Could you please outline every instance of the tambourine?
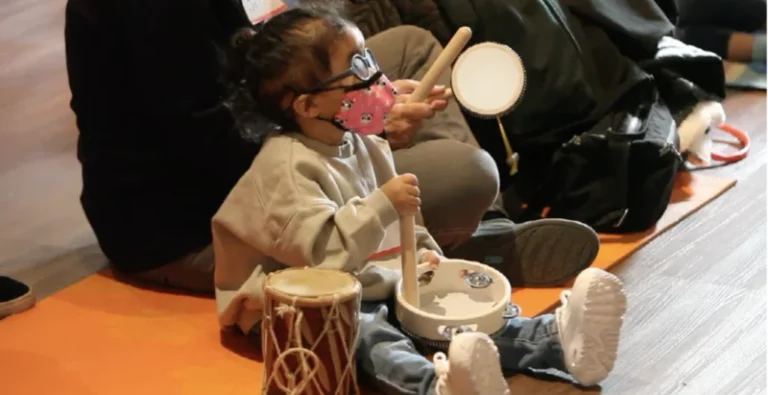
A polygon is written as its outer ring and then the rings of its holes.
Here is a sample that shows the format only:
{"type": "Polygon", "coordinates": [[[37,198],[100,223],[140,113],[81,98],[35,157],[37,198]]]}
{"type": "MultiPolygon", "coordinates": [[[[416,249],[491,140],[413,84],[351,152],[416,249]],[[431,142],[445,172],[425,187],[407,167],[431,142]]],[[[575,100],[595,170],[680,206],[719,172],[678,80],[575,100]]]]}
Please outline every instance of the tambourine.
{"type": "Polygon", "coordinates": [[[472,46],[459,56],[453,67],[452,78],[452,88],[454,96],[458,102],[468,113],[480,118],[496,118],[501,136],[508,156],[507,161],[513,176],[517,171],[519,159],[518,154],[513,151],[501,121],[502,116],[514,109],[523,95],[526,87],[526,77],[523,62],[517,53],[508,46],[491,42],[486,42],[472,46]]]}

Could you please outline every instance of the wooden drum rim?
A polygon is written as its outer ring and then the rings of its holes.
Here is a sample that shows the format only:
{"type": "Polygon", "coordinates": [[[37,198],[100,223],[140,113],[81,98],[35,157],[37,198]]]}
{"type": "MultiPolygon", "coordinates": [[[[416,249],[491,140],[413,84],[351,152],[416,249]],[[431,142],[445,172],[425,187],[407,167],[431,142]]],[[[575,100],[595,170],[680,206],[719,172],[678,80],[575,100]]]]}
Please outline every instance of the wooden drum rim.
{"type": "Polygon", "coordinates": [[[338,270],[331,269],[309,268],[289,268],[268,274],[264,284],[264,291],[265,295],[279,302],[292,305],[298,307],[317,308],[326,307],[333,304],[334,300],[340,304],[361,297],[362,287],[360,283],[352,274],[338,270]],[[316,296],[300,295],[291,294],[281,290],[272,284],[270,280],[274,280],[274,277],[297,270],[324,271],[332,272],[340,276],[348,277],[353,285],[349,287],[340,288],[338,292],[316,296]]]}

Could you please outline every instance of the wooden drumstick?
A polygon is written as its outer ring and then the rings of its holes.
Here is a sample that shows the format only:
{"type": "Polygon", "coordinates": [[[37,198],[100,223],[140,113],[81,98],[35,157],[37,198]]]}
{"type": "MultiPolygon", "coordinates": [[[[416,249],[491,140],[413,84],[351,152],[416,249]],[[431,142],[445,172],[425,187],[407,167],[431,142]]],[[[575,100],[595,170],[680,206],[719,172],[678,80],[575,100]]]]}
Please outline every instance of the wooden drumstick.
{"type": "Polygon", "coordinates": [[[429,69],[421,80],[419,84],[410,96],[407,102],[419,102],[425,100],[434,86],[439,77],[456,59],[471,38],[472,34],[472,30],[468,27],[461,27],[455,34],[429,69]]]}
{"type": "MultiPolygon", "coordinates": [[[[418,290],[418,277],[416,257],[415,221],[414,216],[402,216],[400,220],[400,228],[402,255],[402,272],[404,299],[415,308],[420,308],[420,296],[418,290]]],[[[426,73],[414,91],[409,97],[408,102],[420,102],[426,99],[433,88],[438,78],[457,58],[472,36],[472,30],[467,27],[461,27],[455,34],[426,73]]]]}

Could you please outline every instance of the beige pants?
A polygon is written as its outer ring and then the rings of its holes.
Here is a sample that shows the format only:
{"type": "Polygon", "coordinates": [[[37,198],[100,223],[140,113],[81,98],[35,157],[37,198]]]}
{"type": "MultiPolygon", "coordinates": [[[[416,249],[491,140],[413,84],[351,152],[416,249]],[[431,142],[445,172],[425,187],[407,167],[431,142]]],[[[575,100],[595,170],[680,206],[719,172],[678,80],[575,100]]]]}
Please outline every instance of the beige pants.
{"type": "MultiPolygon", "coordinates": [[[[496,209],[502,208],[499,198],[499,174],[494,161],[490,155],[480,148],[457,103],[451,100],[446,110],[425,121],[422,128],[415,137],[413,147],[394,151],[393,155],[397,173],[411,173],[418,176],[422,202],[421,212],[424,224],[438,244],[446,250],[468,240],[476,230],[483,216],[492,206],[496,209]]],[[[368,39],[367,44],[375,56],[382,70],[391,80],[404,79],[420,80],[442,51],[442,46],[429,31],[413,26],[400,26],[382,32],[368,39]]],[[[451,69],[448,68],[438,79],[437,84],[451,86],[451,69]]]]}

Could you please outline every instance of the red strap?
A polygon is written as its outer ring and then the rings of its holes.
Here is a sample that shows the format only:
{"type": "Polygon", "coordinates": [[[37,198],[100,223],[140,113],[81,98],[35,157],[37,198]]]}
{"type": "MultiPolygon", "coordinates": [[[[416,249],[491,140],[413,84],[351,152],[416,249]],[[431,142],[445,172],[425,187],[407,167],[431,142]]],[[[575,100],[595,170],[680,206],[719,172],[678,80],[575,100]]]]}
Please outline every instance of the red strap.
{"type": "Polygon", "coordinates": [[[723,124],[718,128],[726,133],[732,135],[739,141],[742,146],[740,150],[734,153],[728,154],[717,153],[713,152],[711,155],[712,160],[721,161],[727,163],[734,163],[742,160],[747,156],[751,146],[751,141],[749,135],[745,132],[729,124],[723,124]]]}
{"type": "Polygon", "coordinates": [[[402,248],[399,245],[394,247],[371,254],[368,258],[368,261],[375,260],[386,256],[395,254],[400,253],[402,248]]]}

